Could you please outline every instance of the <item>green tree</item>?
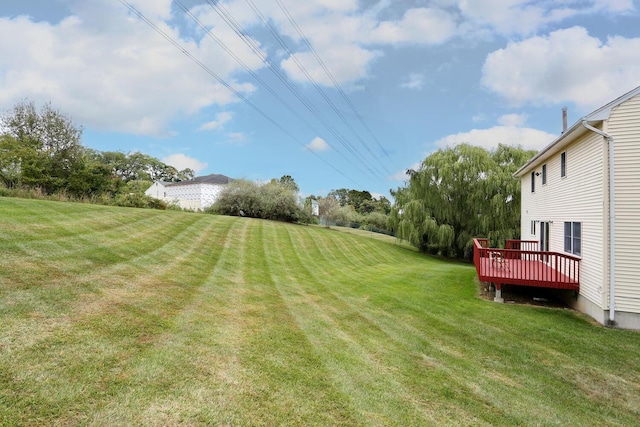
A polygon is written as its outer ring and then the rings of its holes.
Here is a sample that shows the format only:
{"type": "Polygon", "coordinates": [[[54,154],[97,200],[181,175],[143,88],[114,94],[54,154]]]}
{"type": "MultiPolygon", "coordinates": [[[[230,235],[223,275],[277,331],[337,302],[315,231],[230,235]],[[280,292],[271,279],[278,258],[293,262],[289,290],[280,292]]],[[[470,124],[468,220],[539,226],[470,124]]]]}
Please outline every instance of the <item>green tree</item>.
{"type": "Polygon", "coordinates": [[[339,189],[330,191],[327,195],[327,198],[332,198],[336,200],[340,205],[340,206],[344,206],[348,204],[349,200],[348,194],[349,190],[344,188],[339,189]]]}
{"type": "Polygon", "coordinates": [[[19,161],[15,165],[20,172],[20,184],[41,188],[45,193],[52,193],[66,188],[70,176],[82,160],[83,148],[80,142],[83,129],[74,125],[71,119],[47,103],[38,111],[32,102],[24,101],[15,105],[13,110],[3,115],[0,120],[4,134],[14,139],[18,144],[17,151],[11,156],[19,161]]]}
{"type": "Polygon", "coordinates": [[[482,236],[488,237],[493,245],[502,244],[505,239],[518,237],[520,228],[520,182],[511,175],[536,152],[503,145],[492,151],[462,143],[455,147],[437,151],[425,159],[417,171],[409,171],[410,179],[406,187],[398,189],[394,194],[396,202],[391,214],[391,223],[396,234],[422,250],[462,258],[471,256],[473,237],[482,236]]]}
{"type": "Polygon", "coordinates": [[[279,182],[284,186],[291,189],[291,191],[293,191],[296,195],[299,191],[299,187],[295,181],[294,178],[289,175],[285,175],[281,177],[279,182]]]}
{"type": "Polygon", "coordinates": [[[120,186],[114,180],[109,167],[101,161],[102,159],[100,152],[90,149],[84,148],[80,153],[80,157],[76,165],[70,172],[66,185],[66,189],[71,194],[77,197],[86,196],[91,196],[103,194],[116,194],[120,186]]]}
{"type": "Polygon", "coordinates": [[[179,171],[174,167],[166,164],[156,158],[140,152],[125,153],[121,152],[102,152],[102,161],[111,168],[113,175],[121,178],[125,183],[133,180],[152,181],[160,180],[167,182],[175,182],[187,180],[194,178],[194,171],[189,168],[179,171]]]}
{"type": "Polygon", "coordinates": [[[23,150],[20,144],[16,138],[10,135],[4,134],[6,135],[0,135],[0,180],[5,187],[10,188],[19,187],[21,184],[21,165],[23,156],[22,152],[23,150]]]}

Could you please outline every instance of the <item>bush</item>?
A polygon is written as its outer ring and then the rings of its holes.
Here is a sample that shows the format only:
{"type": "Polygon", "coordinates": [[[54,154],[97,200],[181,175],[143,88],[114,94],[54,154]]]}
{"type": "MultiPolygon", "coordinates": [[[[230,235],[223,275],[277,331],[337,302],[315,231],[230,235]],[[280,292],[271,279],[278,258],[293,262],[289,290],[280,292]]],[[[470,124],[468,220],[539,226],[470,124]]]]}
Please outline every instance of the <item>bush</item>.
{"type": "Polygon", "coordinates": [[[235,216],[242,216],[291,222],[295,222],[304,217],[301,207],[298,205],[294,191],[283,183],[274,181],[264,185],[259,185],[249,180],[235,180],[227,185],[213,205],[205,211],[211,213],[235,216]]]}
{"type": "Polygon", "coordinates": [[[372,230],[384,230],[384,232],[388,234],[388,228],[389,230],[388,224],[389,216],[381,212],[371,212],[371,213],[363,217],[363,223],[366,228],[372,230]]]}
{"type": "Polygon", "coordinates": [[[340,206],[337,202],[333,202],[334,198],[326,197],[320,205],[320,218],[322,223],[328,226],[332,225],[350,227],[354,226],[358,228],[362,218],[351,205],[340,206]]]}
{"type": "Polygon", "coordinates": [[[167,208],[167,203],[161,200],[150,197],[149,196],[132,193],[117,194],[112,201],[115,206],[127,207],[148,208],[166,210],[167,208]]]}

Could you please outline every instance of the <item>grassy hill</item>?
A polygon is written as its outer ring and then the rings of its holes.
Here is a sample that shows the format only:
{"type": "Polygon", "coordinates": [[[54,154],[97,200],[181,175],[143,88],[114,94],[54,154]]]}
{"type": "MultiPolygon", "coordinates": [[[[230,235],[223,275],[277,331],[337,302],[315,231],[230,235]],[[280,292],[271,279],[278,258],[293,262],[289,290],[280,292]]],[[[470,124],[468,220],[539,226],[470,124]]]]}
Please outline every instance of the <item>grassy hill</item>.
{"type": "Polygon", "coordinates": [[[601,328],[569,310],[495,304],[478,298],[474,267],[430,258],[389,242],[322,228],[230,217],[0,198],[0,425],[510,425],[634,425],[640,418],[640,333],[601,328]]]}

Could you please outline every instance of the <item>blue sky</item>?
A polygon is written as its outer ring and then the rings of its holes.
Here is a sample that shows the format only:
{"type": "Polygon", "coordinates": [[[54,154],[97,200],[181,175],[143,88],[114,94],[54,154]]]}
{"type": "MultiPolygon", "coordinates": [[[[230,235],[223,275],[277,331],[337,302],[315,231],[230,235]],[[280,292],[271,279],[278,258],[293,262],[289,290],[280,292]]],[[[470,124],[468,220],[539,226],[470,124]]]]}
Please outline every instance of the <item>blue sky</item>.
{"type": "Polygon", "coordinates": [[[189,166],[200,175],[212,173],[263,181],[291,174],[305,195],[324,195],[332,189],[349,188],[385,195],[404,184],[404,170],[415,167],[433,150],[465,142],[490,148],[502,143],[540,150],[561,132],[561,107],[569,107],[569,125],[592,110],[640,85],[640,3],[633,0],[238,0],[203,1],[191,0],[3,0],[0,4],[0,110],[9,111],[18,101],[50,102],[84,128],[83,144],[101,151],[145,152],[181,169],[189,166]]]}

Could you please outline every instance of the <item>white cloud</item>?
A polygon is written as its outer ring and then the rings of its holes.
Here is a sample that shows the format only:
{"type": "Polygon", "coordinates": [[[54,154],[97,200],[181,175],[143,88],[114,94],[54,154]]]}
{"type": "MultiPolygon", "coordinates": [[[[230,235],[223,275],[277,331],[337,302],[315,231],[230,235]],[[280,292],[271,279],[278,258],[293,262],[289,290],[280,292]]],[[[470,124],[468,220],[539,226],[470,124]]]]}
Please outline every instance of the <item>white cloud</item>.
{"type": "Polygon", "coordinates": [[[501,0],[470,0],[448,1],[439,2],[439,7],[458,9],[461,21],[458,28],[458,32],[464,32],[467,37],[474,37],[496,34],[504,36],[528,36],[539,32],[543,29],[574,17],[599,14],[603,12],[615,15],[628,13],[635,11],[634,0],[579,0],[545,1],[501,0]]]}
{"type": "MultiPolygon", "coordinates": [[[[139,11],[149,18],[167,20],[171,18],[171,10],[172,0],[127,0],[132,5],[139,11]]],[[[85,6],[87,1],[76,0],[76,7],[81,4],[85,6]]]]}
{"type": "Polygon", "coordinates": [[[546,146],[558,136],[540,130],[529,128],[524,128],[513,126],[497,126],[487,129],[473,129],[468,132],[464,132],[447,136],[436,141],[436,146],[440,148],[452,147],[459,144],[464,143],[489,149],[497,148],[498,144],[513,145],[519,145],[526,149],[538,150],[546,146]]]}
{"type": "Polygon", "coordinates": [[[370,36],[370,41],[387,44],[409,43],[434,45],[442,43],[453,37],[456,31],[457,27],[454,16],[447,12],[441,9],[429,8],[414,8],[406,11],[402,19],[398,21],[383,21],[378,24],[370,36]]]}
{"type": "Polygon", "coordinates": [[[627,12],[634,11],[635,7],[632,0],[594,0],[594,8],[616,13],[623,12],[627,12]]]}
{"type": "Polygon", "coordinates": [[[390,180],[401,181],[408,181],[410,177],[406,172],[409,170],[414,170],[414,171],[418,170],[421,166],[421,162],[416,162],[409,167],[400,171],[389,177],[390,180]]]}
{"type": "Polygon", "coordinates": [[[330,148],[329,144],[321,138],[319,137],[315,137],[306,147],[307,149],[311,151],[318,152],[329,150],[330,148]]]}
{"type": "Polygon", "coordinates": [[[573,9],[559,5],[542,2],[527,2],[520,0],[463,0],[459,2],[460,10],[465,19],[473,25],[486,26],[499,34],[508,35],[512,34],[525,35],[531,34],[544,25],[557,22],[580,13],[580,9],[573,9]]]}
{"type": "Polygon", "coordinates": [[[502,96],[516,105],[528,103],[557,103],[570,101],[585,109],[595,108],[640,84],[640,38],[609,37],[605,43],[595,37],[591,37],[583,27],[574,27],[553,32],[546,36],[540,36],[509,44],[506,48],[494,52],[488,55],[483,68],[482,85],[502,96]]]}
{"type": "MultiPolygon", "coordinates": [[[[0,67],[2,78],[0,89],[0,107],[9,107],[25,97],[40,103],[49,101],[83,125],[97,129],[158,136],[167,134],[168,122],[178,114],[191,114],[211,105],[226,105],[239,99],[118,2],[107,0],[96,0],[89,3],[78,1],[72,3],[73,14],[55,24],[33,21],[26,17],[0,18],[0,67]]],[[[158,20],[170,18],[171,1],[167,0],[159,1],[145,0],[132,2],[166,33],[246,96],[256,89],[252,84],[239,82],[232,76],[240,67],[208,37],[197,44],[193,39],[181,38],[178,29],[158,20]]],[[[251,53],[240,39],[229,30],[219,34],[238,55],[245,56],[249,67],[257,69],[263,66],[262,60],[251,53]]]]}
{"type": "Polygon", "coordinates": [[[371,194],[374,199],[379,200],[383,197],[389,200],[390,198],[391,197],[387,194],[380,193],[374,192],[369,193],[371,194]]]}
{"type": "Polygon", "coordinates": [[[223,128],[224,124],[230,121],[233,117],[232,113],[228,112],[221,112],[216,115],[216,120],[204,123],[200,126],[198,130],[201,131],[212,130],[218,128],[223,128]]]}
{"type": "Polygon", "coordinates": [[[483,113],[481,113],[474,115],[471,120],[473,121],[471,122],[478,123],[483,122],[488,120],[487,116],[483,113]]]}
{"type": "Polygon", "coordinates": [[[228,134],[227,135],[227,139],[228,137],[227,143],[238,145],[243,145],[243,144],[246,140],[246,134],[242,132],[232,132],[228,134]]]}
{"type": "MultiPolygon", "coordinates": [[[[330,69],[331,74],[338,83],[343,84],[357,81],[367,76],[370,63],[381,54],[381,52],[364,49],[354,44],[344,44],[340,45],[336,45],[333,49],[322,52],[320,56],[325,64],[331,64],[330,69]]],[[[280,65],[290,78],[298,82],[306,83],[310,83],[306,74],[308,73],[316,83],[331,87],[333,84],[330,78],[322,67],[317,61],[312,53],[309,52],[295,53],[295,59],[290,56],[282,61],[280,65]],[[302,71],[296,62],[301,63],[306,73],[302,71]]]]}
{"type": "MultiPolygon", "coordinates": [[[[351,88],[360,80],[367,77],[371,64],[382,55],[381,48],[385,46],[410,45],[428,45],[441,44],[455,35],[456,29],[455,17],[442,9],[430,8],[416,8],[407,10],[399,20],[379,20],[372,11],[359,11],[357,1],[324,1],[307,1],[287,2],[288,11],[313,47],[339,84],[345,84],[351,88]]],[[[307,76],[301,71],[296,63],[296,59],[300,62],[317,83],[331,87],[333,83],[311,52],[307,48],[300,35],[291,24],[284,13],[272,2],[257,1],[258,6],[263,14],[273,21],[278,30],[301,46],[301,51],[295,52],[295,59],[289,55],[281,62],[281,66],[290,78],[299,82],[308,82],[307,76]]],[[[379,12],[380,8],[392,8],[394,2],[380,2],[372,9],[379,12]]]]}
{"type": "Polygon", "coordinates": [[[498,118],[498,123],[504,126],[519,126],[517,127],[523,126],[528,118],[528,115],[524,114],[507,114],[498,118]]]}
{"type": "Polygon", "coordinates": [[[197,173],[205,169],[209,164],[205,163],[181,153],[176,153],[162,158],[162,162],[169,165],[174,167],[179,170],[183,170],[187,168],[192,169],[196,173],[197,173]]]}
{"type": "Polygon", "coordinates": [[[410,73],[407,81],[401,84],[401,88],[414,89],[419,90],[423,88],[425,78],[424,74],[416,73],[410,73]]]}

